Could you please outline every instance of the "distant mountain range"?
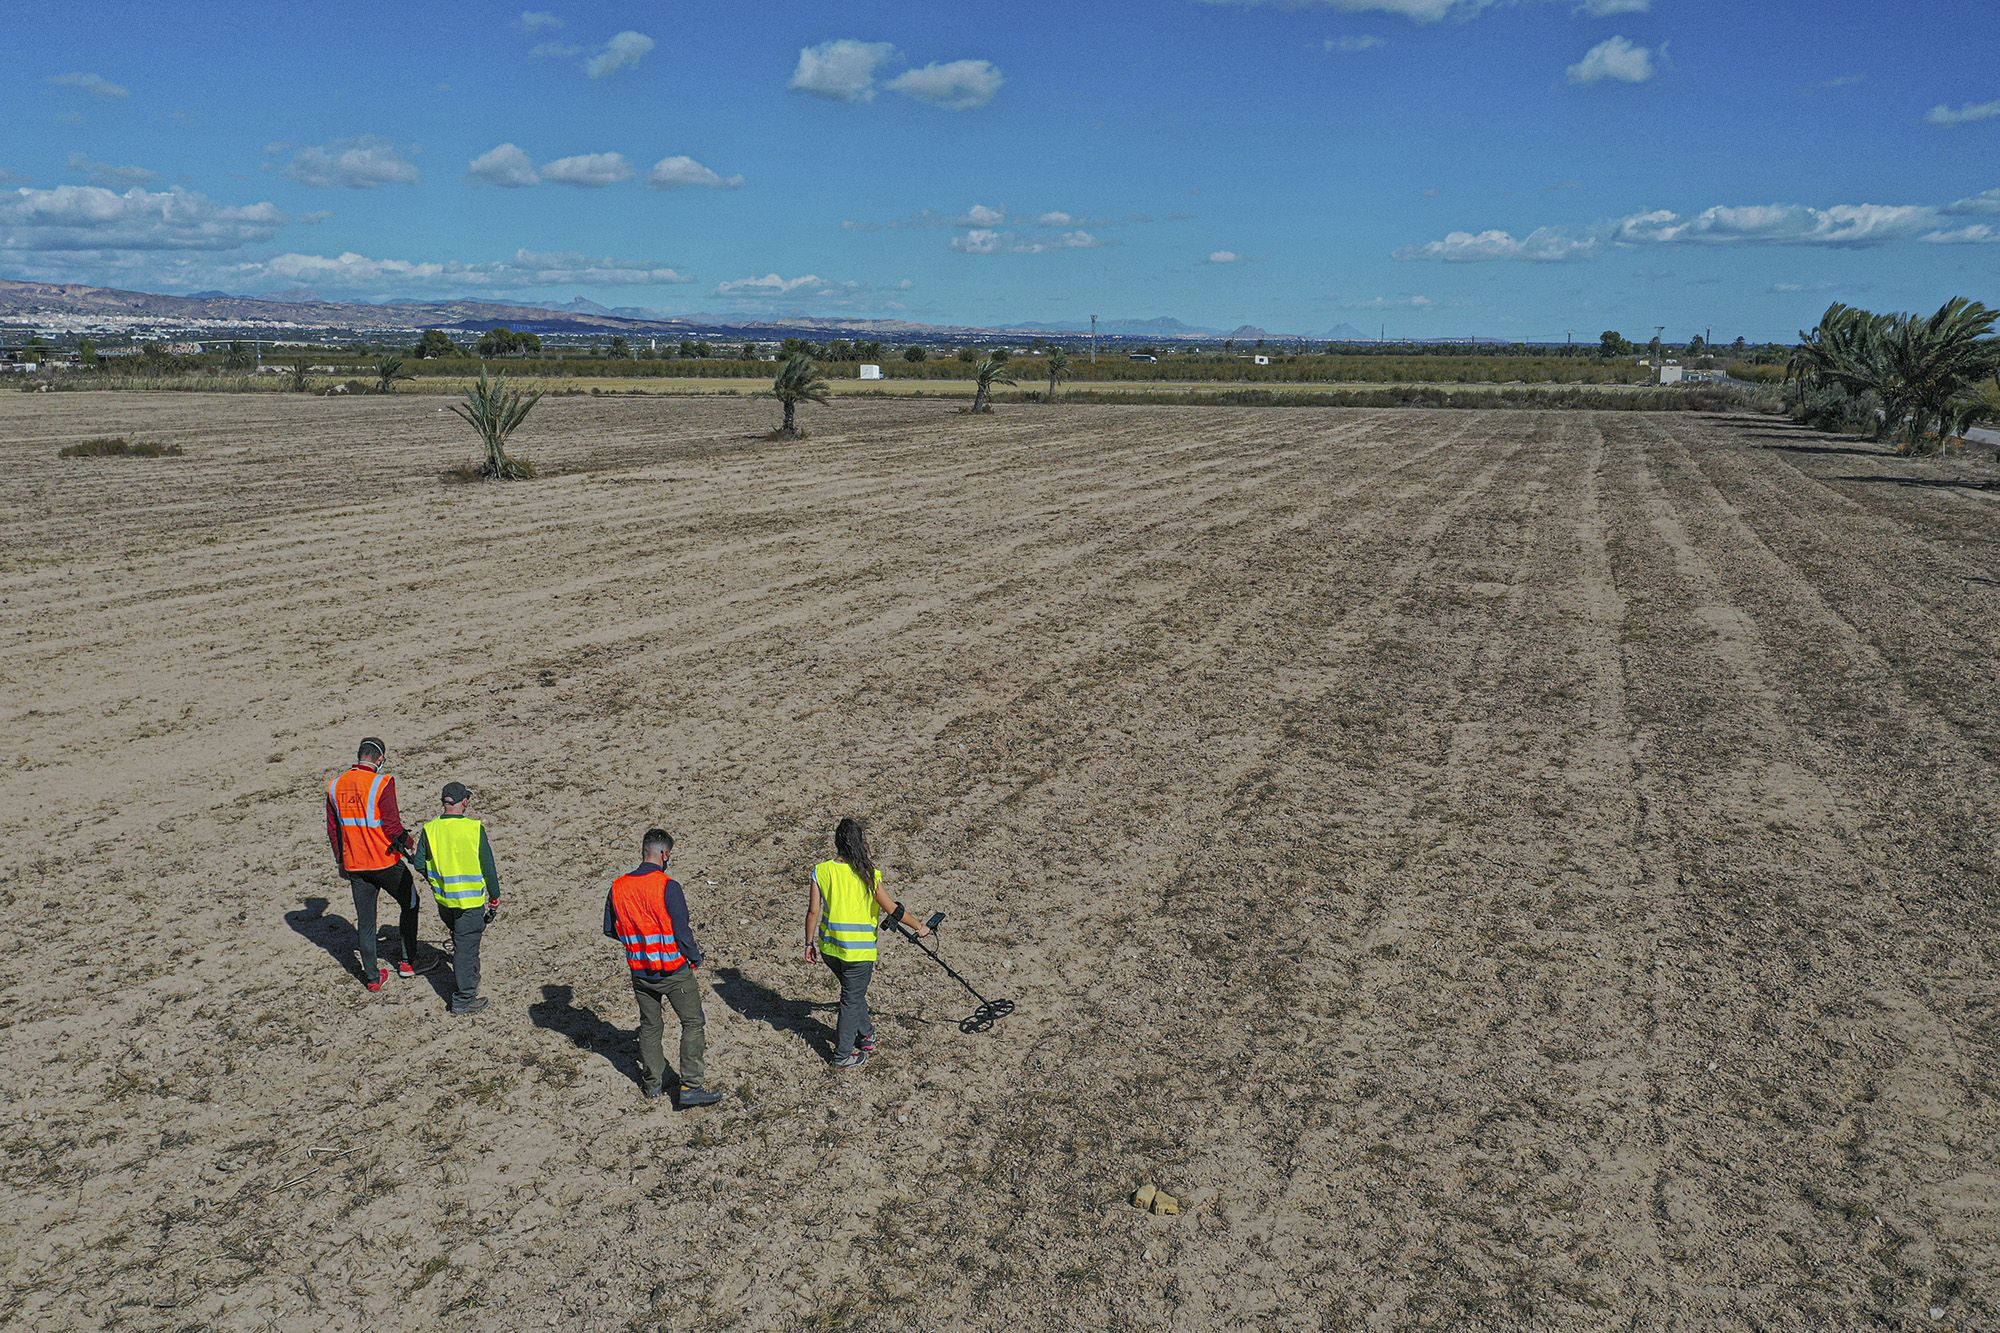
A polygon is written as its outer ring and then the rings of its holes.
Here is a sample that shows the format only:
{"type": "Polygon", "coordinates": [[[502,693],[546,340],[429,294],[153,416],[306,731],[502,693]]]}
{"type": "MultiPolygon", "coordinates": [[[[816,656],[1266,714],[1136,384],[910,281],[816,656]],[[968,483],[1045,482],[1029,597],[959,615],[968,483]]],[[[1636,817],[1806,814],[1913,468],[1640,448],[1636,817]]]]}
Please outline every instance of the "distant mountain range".
{"type": "MultiPolygon", "coordinates": [[[[371,302],[332,300],[308,289],[254,297],[210,290],[179,297],[78,284],[25,282],[0,279],[0,322],[52,332],[137,334],[170,331],[221,336],[263,337],[331,333],[401,333],[433,328],[462,333],[480,332],[501,325],[542,334],[615,334],[638,338],[740,335],[764,340],[793,335],[873,337],[888,340],[987,338],[1009,333],[1077,339],[1089,333],[1089,322],[1015,323],[995,328],[791,314],[756,316],[704,313],[672,315],[639,307],[608,307],[578,296],[565,303],[499,302],[468,298],[371,302]]],[[[1233,339],[1240,343],[1293,341],[1302,335],[1271,333],[1249,323],[1230,330],[1194,326],[1167,315],[1148,319],[1101,319],[1098,334],[1116,339],[1233,339]]],[[[1325,339],[1363,341],[1370,336],[1346,323],[1323,335],[1325,339]]]]}

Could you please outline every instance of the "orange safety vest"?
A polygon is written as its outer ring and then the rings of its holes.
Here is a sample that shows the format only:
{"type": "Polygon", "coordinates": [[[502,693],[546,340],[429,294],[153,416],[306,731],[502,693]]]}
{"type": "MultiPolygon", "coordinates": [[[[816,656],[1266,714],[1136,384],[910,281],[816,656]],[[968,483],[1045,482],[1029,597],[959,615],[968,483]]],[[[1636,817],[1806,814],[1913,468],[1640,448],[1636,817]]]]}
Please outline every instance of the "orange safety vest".
{"type": "Polygon", "coordinates": [[[614,880],[611,893],[618,937],[627,951],[628,963],[633,972],[675,972],[686,963],[675,938],[671,917],[665,903],[664,889],[667,877],[663,869],[648,868],[645,872],[623,875],[614,880]]]}
{"type": "Polygon", "coordinates": [[[339,821],[342,865],[348,871],[365,871],[385,869],[397,865],[398,857],[383,829],[378,800],[382,788],[389,780],[389,775],[356,765],[338,777],[329,784],[328,798],[339,821]]]}

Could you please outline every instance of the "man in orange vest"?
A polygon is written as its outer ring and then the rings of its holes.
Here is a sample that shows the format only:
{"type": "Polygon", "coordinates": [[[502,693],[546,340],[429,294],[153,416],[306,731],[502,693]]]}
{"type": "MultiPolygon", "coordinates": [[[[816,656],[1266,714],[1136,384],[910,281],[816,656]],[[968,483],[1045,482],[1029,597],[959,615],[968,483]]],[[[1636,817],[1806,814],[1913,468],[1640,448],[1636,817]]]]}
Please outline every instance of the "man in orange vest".
{"type": "Polygon", "coordinates": [[[377,962],[377,898],[387,892],[398,905],[402,955],[395,970],[407,979],[435,969],[436,958],[417,962],[418,897],[413,877],[400,856],[410,850],[410,839],[399,815],[394,778],[381,770],[387,748],[379,738],[367,737],[360,742],[355,765],[329,783],[326,804],[328,834],[338,870],[350,882],[356,918],[355,926],[363,980],[369,992],[381,991],[390,973],[377,962]]]}
{"type": "Polygon", "coordinates": [[[644,1097],[654,1100],[663,1094],[665,1063],[662,1046],[663,1004],[671,1005],[681,1025],[676,1104],[682,1109],[712,1105],[722,1100],[721,1094],[704,1088],[705,1023],[696,972],[704,957],[692,933],[682,886],[666,872],[674,841],[666,831],[653,827],[642,836],[642,863],[633,871],[614,880],[605,903],[603,933],[623,943],[640,1012],[640,1041],[644,1097]]]}

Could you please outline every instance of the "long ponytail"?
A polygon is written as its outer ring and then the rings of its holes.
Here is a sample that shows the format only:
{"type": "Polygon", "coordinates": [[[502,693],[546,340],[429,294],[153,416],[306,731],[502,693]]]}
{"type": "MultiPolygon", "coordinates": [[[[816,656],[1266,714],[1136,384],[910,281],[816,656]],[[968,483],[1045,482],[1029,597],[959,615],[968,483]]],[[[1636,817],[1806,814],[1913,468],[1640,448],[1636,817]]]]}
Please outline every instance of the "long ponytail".
{"type": "Polygon", "coordinates": [[[875,886],[875,869],[867,846],[864,827],[860,821],[850,817],[843,817],[837,825],[834,834],[834,847],[837,855],[849,865],[860,879],[864,889],[872,896],[875,886]]]}

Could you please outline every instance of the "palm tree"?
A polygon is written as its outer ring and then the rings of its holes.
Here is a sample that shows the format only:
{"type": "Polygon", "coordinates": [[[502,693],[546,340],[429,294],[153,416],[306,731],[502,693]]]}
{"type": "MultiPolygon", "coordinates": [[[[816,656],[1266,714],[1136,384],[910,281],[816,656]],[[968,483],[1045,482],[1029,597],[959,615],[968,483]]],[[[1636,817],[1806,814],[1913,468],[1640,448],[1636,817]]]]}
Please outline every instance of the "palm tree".
{"type": "Polygon", "coordinates": [[[395,381],[411,381],[415,377],[403,371],[404,359],[398,356],[389,356],[380,361],[375,368],[378,378],[377,392],[385,394],[393,393],[395,381]]]}
{"type": "Polygon", "coordinates": [[[1933,433],[1939,449],[1958,421],[1972,424],[1966,413],[1974,404],[1978,383],[2000,368],[2000,341],[1992,336],[2000,312],[1963,297],[1954,297],[1928,318],[1906,317],[1898,337],[1890,345],[1889,358],[1903,384],[1908,413],[1908,452],[1928,452],[1933,433]]]}
{"type": "Polygon", "coordinates": [[[1986,376],[2000,373],[2000,340],[1992,336],[2000,312],[1962,297],[1955,297],[1930,316],[1878,314],[1839,304],[1831,305],[1816,328],[1803,332],[1787,366],[1787,377],[1812,388],[1835,388],[1854,396],[1872,392],[1884,405],[1876,439],[1904,432],[1903,452],[1923,453],[1971,423],[1967,411],[1977,405],[1976,387],[1986,376]]]}
{"type": "Polygon", "coordinates": [[[1055,347],[1048,353],[1047,366],[1049,387],[1048,392],[1049,402],[1055,400],[1059,384],[1069,376],[1071,357],[1067,348],[1055,347]]]}
{"type": "Polygon", "coordinates": [[[783,406],[783,416],[779,436],[785,439],[798,439],[804,437],[796,423],[796,409],[799,402],[808,401],[826,405],[829,401],[830,387],[814,361],[804,353],[795,353],[788,358],[774,380],[771,393],[783,406]]]}
{"type": "Polygon", "coordinates": [[[294,360],[290,366],[290,374],[289,387],[292,392],[305,393],[311,391],[310,364],[307,358],[302,357],[294,360]]]}
{"type": "Polygon", "coordinates": [[[487,455],[479,474],[486,478],[507,480],[533,477],[536,471],[526,459],[510,457],[506,451],[506,442],[543,395],[541,391],[524,392],[508,388],[504,372],[498,379],[490,379],[483,365],[479,381],[465,391],[463,402],[452,405],[452,411],[473,427],[486,446],[487,455]]]}
{"type": "Polygon", "coordinates": [[[990,393],[994,384],[1016,385],[1018,381],[1010,375],[1005,374],[1006,353],[1004,349],[997,349],[979,362],[975,368],[976,386],[975,398],[969,412],[976,414],[991,413],[990,393]]]}

